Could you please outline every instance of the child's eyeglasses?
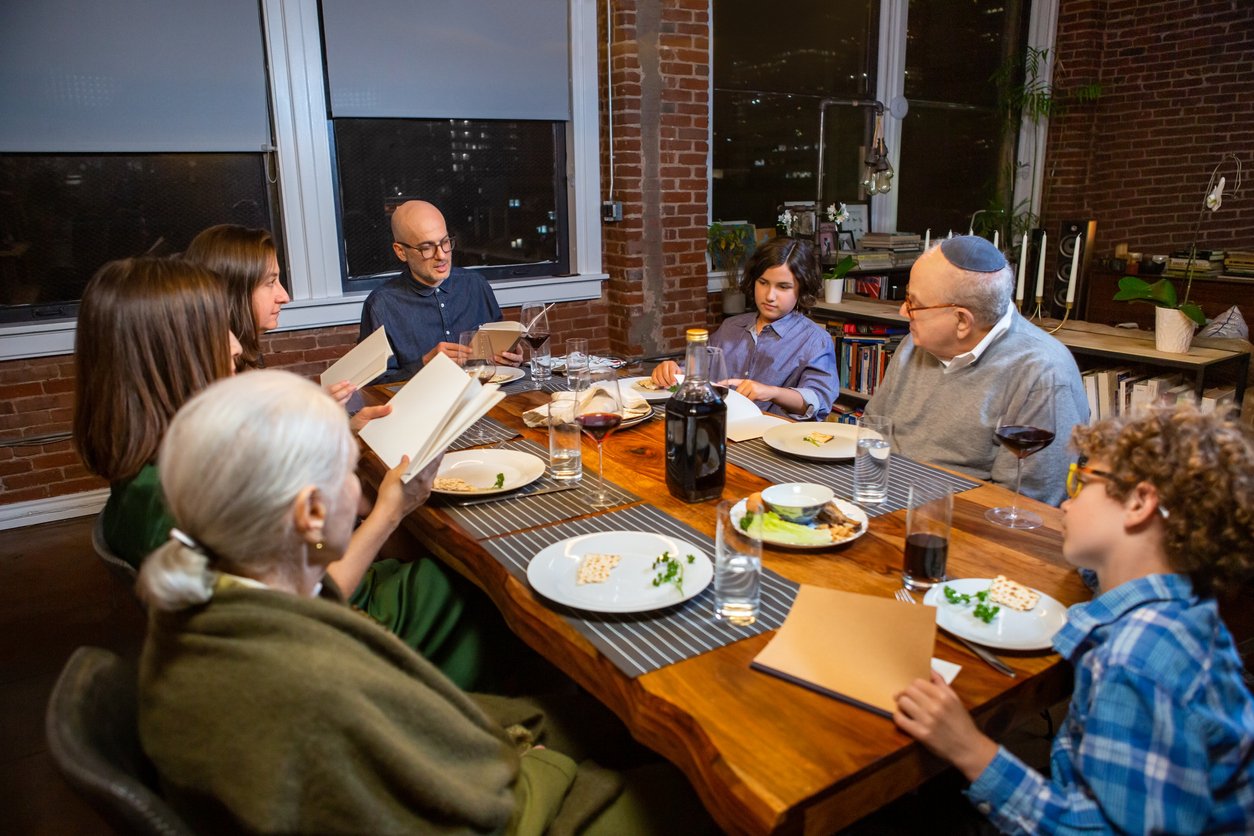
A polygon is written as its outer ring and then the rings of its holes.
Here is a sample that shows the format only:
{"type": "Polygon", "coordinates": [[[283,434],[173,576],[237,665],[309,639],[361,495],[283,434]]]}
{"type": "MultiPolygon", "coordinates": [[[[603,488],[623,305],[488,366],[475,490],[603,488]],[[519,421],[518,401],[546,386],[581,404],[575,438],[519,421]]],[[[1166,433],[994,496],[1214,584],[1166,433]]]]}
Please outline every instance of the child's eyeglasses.
{"type": "Polygon", "coordinates": [[[1115,477],[1109,472],[1089,467],[1081,463],[1072,463],[1069,467],[1066,484],[1066,491],[1069,498],[1074,498],[1079,496],[1087,478],[1100,478],[1111,480],[1115,477]]]}

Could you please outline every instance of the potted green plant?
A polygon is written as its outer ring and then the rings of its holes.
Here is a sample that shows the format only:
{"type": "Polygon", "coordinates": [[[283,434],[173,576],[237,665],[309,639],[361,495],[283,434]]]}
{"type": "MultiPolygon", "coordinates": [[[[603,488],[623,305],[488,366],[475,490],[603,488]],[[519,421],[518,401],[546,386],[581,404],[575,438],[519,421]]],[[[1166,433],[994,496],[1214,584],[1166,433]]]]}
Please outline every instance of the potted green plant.
{"type": "Polygon", "coordinates": [[[745,299],[739,288],[739,276],[745,260],[754,242],[754,232],[751,226],[743,224],[727,224],[716,222],[707,227],[707,249],[712,270],[725,272],[723,292],[723,310],[725,314],[743,313],[745,309],[745,299]]]}
{"type": "Polygon", "coordinates": [[[1136,276],[1123,276],[1118,283],[1119,289],[1113,299],[1117,301],[1142,301],[1156,305],[1155,318],[1155,334],[1156,348],[1160,351],[1175,353],[1187,353],[1192,340],[1194,328],[1206,324],[1206,318],[1199,305],[1186,299],[1179,300],[1176,289],[1169,279],[1161,278],[1151,284],[1136,276]]]}
{"type": "Polygon", "coordinates": [[[831,270],[824,274],[824,301],[828,303],[837,303],[842,302],[845,277],[856,265],[856,261],[853,256],[847,255],[836,264],[831,270]]]}
{"type": "Polygon", "coordinates": [[[1207,320],[1200,306],[1189,300],[1194,273],[1194,265],[1197,255],[1201,224],[1207,212],[1215,213],[1223,203],[1226,177],[1219,174],[1225,163],[1231,160],[1236,170],[1235,184],[1230,192],[1230,197],[1239,197],[1242,183],[1242,166],[1240,158],[1230,153],[1224,153],[1212,171],[1193,233],[1188,259],[1184,268],[1186,283],[1183,300],[1179,299],[1176,289],[1168,277],[1149,283],[1133,275],[1120,278],[1118,291],[1114,297],[1115,301],[1145,301],[1156,305],[1155,338],[1157,350],[1174,353],[1188,353],[1195,327],[1206,325],[1207,320]]]}

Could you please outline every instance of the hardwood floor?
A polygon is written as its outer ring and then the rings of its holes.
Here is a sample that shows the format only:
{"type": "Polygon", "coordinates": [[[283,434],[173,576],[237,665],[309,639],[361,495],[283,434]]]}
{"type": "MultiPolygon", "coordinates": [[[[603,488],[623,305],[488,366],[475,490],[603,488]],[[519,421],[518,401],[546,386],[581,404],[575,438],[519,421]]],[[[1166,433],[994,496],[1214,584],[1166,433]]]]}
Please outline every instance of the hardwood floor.
{"type": "Polygon", "coordinates": [[[81,645],[97,645],[127,656],[138,654],[145,621],[133,594],[110,575],[91,549],[90,535],[94,517],[0,532],[0,742],[0,808],[6,813],[5,832],[29,834],[113,834],[113,830],[64,782],[48,755],[44,732],[44,711],[51,688],[69,655],[81,645]]]}

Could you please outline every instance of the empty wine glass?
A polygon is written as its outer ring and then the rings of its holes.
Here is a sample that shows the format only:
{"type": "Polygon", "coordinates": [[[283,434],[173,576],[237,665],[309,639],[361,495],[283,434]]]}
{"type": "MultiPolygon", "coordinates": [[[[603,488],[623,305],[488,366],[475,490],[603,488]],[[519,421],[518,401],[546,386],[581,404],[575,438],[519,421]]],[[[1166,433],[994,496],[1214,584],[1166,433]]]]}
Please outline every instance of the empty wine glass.
{"type": "Polygon", "coordinates": [[[548,352],[544,352],[542,356],[538,355],[538,351],[549,339],[551,334],[547,315],[548,306],[542,303],[527,303],[522,306],[520,314],[520,322],[523,327],[522,339],[531,347],[530,356],[532,380],[527,388],[531,390],[540,390],[542,381],[549,379],[550,374],[548,363],[548,352]]]}
{"type": "MultiPolygon", "coordinates": [[[[496,367],[491,342],[487,334],[479,330],[460,332],[459,341],[462,350],[459,356],[459,365],[471,376],[483,384],[490,382],[496,375],[496,367]]],[[[486,443],[491,440],[484,435],[479,422],[475,422],[465,435],[475,444],[486,443]]]]}
{"type": "Polygon", "coordinates": [[[616,371],[608,368],[589,368],[578,375],[574,381],[576,404],[576,420],[582,431],[595,441],[598,449],[598,491],[590,505],[595,508],[604,508],[614,504],[606,491],[603,470],[603,443],[610,433],[621,425],[623,418],[623,403],[616,371]]]}
{"type": "Polygon", "coordinates": [[[729,387],[724,383],[729,377],[723,349],[715,346],[708,346],[709,363],[708,368],[709,380],[722,399],[726,400],[729,387]]]}
{"type": "Polygon", "coordinates": [[[1014,529],[1033,529],[1042,525],[1042,518],[1034,512],[1018,508],[1021,491],[1023,460],[1050,445],[1055,437],[1055,425],[1051,387],[1040,387],[1036,398],[1031,398],[1028,392],[1013,397],[998,421],[995,433],[996,440],[1016,457],[1016,485],[1015,496],[1011,505],[989,509],[985,515],[989,521],[1014,529]]]}

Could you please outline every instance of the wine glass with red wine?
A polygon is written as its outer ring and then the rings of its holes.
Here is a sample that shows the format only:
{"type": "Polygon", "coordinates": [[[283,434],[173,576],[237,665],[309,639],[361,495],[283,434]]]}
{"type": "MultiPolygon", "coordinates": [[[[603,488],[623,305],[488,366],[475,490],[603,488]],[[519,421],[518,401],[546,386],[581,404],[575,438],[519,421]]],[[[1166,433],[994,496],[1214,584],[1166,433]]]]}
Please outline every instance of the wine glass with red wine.
{"type": "Polygon", "coordinates": [[[535,391],[541,388],[541,378],[546,379],[547,366],[541,370],[535,353],[550,339],[551,333],[547,315],[548,306],[542,303],[528,303],[523,305],[520,314],[520,322],[523,328],[522,340],[531,347],[531,361],[532,381],[528,388],[535,391]]]}
{"type": "MultiPolygon", "coordinates": [[[[1015,497],[1011,505],[989,509],[984,516],[991,521],[1013,529],[1033,529],[1042,525],[1042,518],[1034,512],[1018,508],[1024,459],[1050,445],[1055,440],[1055,425],[1051,401],[1042,404],[1025,396],[1013,399],[999,420],[995,432],[995,439],[1016,457],[1016,486],[1015,497]]],[[[1044,388],[1044,397],[1049,398],[1049,388],[1044,388]]]]}
{"type": "Polygon", "coordinates": [[[592,507],[604,508],[614,504],[606,491],[603,473],[603,444],[608,435],[620,426],[623,420],[623,403],[616,371],[609,368],[598,367],[589,369],[579,374],[575,380],[576,420],[583,432],[596,442],[598,451],[598,493],[593,497],[592,507]]]}

